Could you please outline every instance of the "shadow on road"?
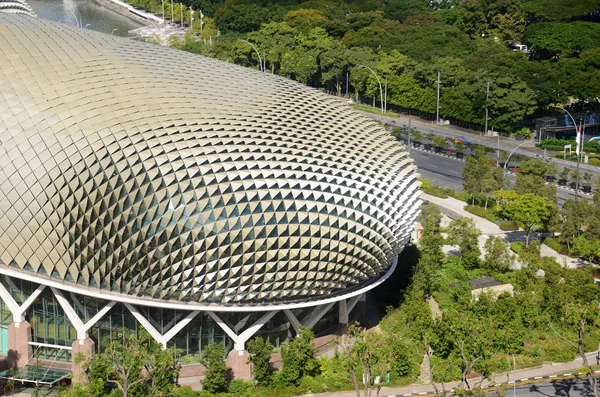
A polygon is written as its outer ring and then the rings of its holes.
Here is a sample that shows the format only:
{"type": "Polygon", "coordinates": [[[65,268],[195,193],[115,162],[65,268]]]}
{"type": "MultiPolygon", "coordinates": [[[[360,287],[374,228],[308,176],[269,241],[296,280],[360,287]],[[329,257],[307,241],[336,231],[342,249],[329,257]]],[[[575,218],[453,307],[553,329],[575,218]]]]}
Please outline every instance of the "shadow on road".
{"type": "Polygon", "coordinates": [[[552,397],[556,396],[565,397],[593,397],[593,392],[587,380],[577,379],[568,379],[564,380],[559,380],[553,381],[548,385],[544,385],[534,384],[529,387],[529,392],[545,396],[552,397]]]}

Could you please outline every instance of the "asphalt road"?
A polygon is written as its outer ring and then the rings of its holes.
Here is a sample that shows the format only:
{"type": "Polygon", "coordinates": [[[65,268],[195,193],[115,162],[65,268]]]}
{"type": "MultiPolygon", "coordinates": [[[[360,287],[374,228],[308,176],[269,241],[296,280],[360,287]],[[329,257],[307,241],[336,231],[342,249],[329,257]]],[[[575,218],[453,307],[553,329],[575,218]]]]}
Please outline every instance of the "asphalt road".
{"type": "MultiPolygon", "coordinates": [[[[558,380],[550,382],[539,383],[522,386],[516,388],[516,397],[539,397],[550,396],[573,397],[593,397],[593,393],[587,380],[583,379],[567,379],[563,380],[558,380]]],[[[506,395],[508,397],[513,396],[513,389],[505,389],[506,395]]]]}
{"type": "MultiPolygon", "coordinates": [[[[434,184],[440,186],[450,188],[454,190],[463,191],[462,180],[462,173],[464,166],[464,162],[457,159],[443,156],[410,147],[409,151],[417,166],[422,177],[427,178],[434,184]]],[[[560,205],[570,198],[575,198],[575,192],[558,186],[557,191],[557,198],[560,205]]],[[[514,175],[508,173],[507,177],[512,184],[516,179],[514,175]]],[[[584,195],[580,197],[590,197],[584,195]]]]}
{"type": "MultiPolygon", "coordinates": [[[[443,126],[432,124],[415,117],[404,116],[396,118],[364,112],[362,113],[373,119],[386,123],[402,127],[406,127],[410,126],[424,134],[429,134],[440,135],[446,137],[453,137],[464,136],[471,142],[494,148],[499,148],[510,153],[514,150],[514,154],[521,154],[540,159],[543,159],[543,150],[536,148],[534,141],[518,141],[505,137],[493,137],[481,136],[476,132],[471,130],[463,129],[451,125],[443,126]]],[[[593,166],[586,164],[580,164],[580,169],[582,173],[587,171],[596,177],[600,177],[600,167],[593,166]]],[[[548,159],[557,165],[559,172],[565,166],[571,168],[575,168],[575,163],[555,158],[548,159]]]]}

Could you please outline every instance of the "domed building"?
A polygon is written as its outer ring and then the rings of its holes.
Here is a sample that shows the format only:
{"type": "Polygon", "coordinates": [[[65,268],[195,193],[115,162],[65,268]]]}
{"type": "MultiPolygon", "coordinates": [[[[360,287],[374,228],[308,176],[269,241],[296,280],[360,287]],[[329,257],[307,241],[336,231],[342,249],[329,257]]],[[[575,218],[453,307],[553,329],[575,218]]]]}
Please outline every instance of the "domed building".
{"type": "Polygon", "coordinates": [[[419,205],[416,169],[404,148],[375,122],[353,111],[338,99],[289,80],[185,52],[49,22],[24,13],[0,13],[0,291],[2,318],[0,352],[18,351],[20,366],[37,357],[67,362],[80,351],[103,350],[104,340],[117,336],[120,328],[145,328],[160,344],[179,347],[194,362],[211,340],[221,341],[231,351],[231,365],[242,375],[246,342],[257,334],[268,339],[276,346],[293,336],[301,324],[320,331],[348,321],[349,313],[365,293],[385,280],[396,266],[396,258],[409,240],[419,205]]]}

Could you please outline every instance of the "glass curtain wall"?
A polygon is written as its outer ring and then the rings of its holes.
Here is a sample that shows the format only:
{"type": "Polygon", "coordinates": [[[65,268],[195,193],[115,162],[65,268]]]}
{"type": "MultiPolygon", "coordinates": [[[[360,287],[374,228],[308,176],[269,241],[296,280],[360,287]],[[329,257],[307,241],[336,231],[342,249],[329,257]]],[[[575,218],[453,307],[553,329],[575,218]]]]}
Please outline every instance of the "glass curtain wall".
{"type": "MultiPolygon", "coordinates": [[[[71,347],[76,338],[76,332],[50,289],[46,288],[26,312],[26,319],[32,326],[32,342],[58,346],[71,347]]],[[[200,313],[168,343],[168,347],[175,346],[192,363],[198,362],[205,347],[212,341],[224,344],[227,353],[233,349],[233,342],[207,313],[200,313]]],[[[111,341],[122,337],[122,327],[137,333],[142,327],[126,307],[120,303],[116,303],[104,317],[88,330],[89,336],[95,342],[96,352],[102,352],[111,341]]],[[[292,338],[295,333],[283,312],[278,312],[255,334],[264,338],[277,348],[292,338]]],[[[188,315],[188,311],[175,310],[137,306],[140,313],[163,335],[188,315]]],[[[85,324],[110,302],[98,299],[63,291],[64,296],[85,324]]],[[[0,281],[11,293],[17,303],[22,304],[39,285],[30,282],[4,276],[0,276],[0,281]]],[[[217,313],[238,335],[257,321],[265,313],[256,311],[255,313],[217,313]]],[[[8,327],[12,322],[12,315],[4,303],[0,299],[0,354],[6,354],[8,346],[8,327]]],[[[34,356],[46,359],[66,361],[71,360],[71,350],[58,348],[34,346],[34,356]]],[[[337,324],[337,304],[312,328],[316,336],[337,324]]],[[[299,321],[306,319],[318,308],[292,309],[299,321]]]]}

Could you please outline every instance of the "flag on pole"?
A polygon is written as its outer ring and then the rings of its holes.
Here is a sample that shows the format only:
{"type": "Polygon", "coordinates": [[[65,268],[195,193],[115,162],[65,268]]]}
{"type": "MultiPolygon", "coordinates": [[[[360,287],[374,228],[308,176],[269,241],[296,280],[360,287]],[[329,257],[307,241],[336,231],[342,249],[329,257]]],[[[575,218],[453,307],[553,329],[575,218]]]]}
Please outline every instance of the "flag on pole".
{"type": "Polygon", "coordinates": [[[578,155],[580,154],[580,150],[581,134],[582,129],[581,120],[580,123],[579,127],[576,126],[576,155],[578,155]]]}

